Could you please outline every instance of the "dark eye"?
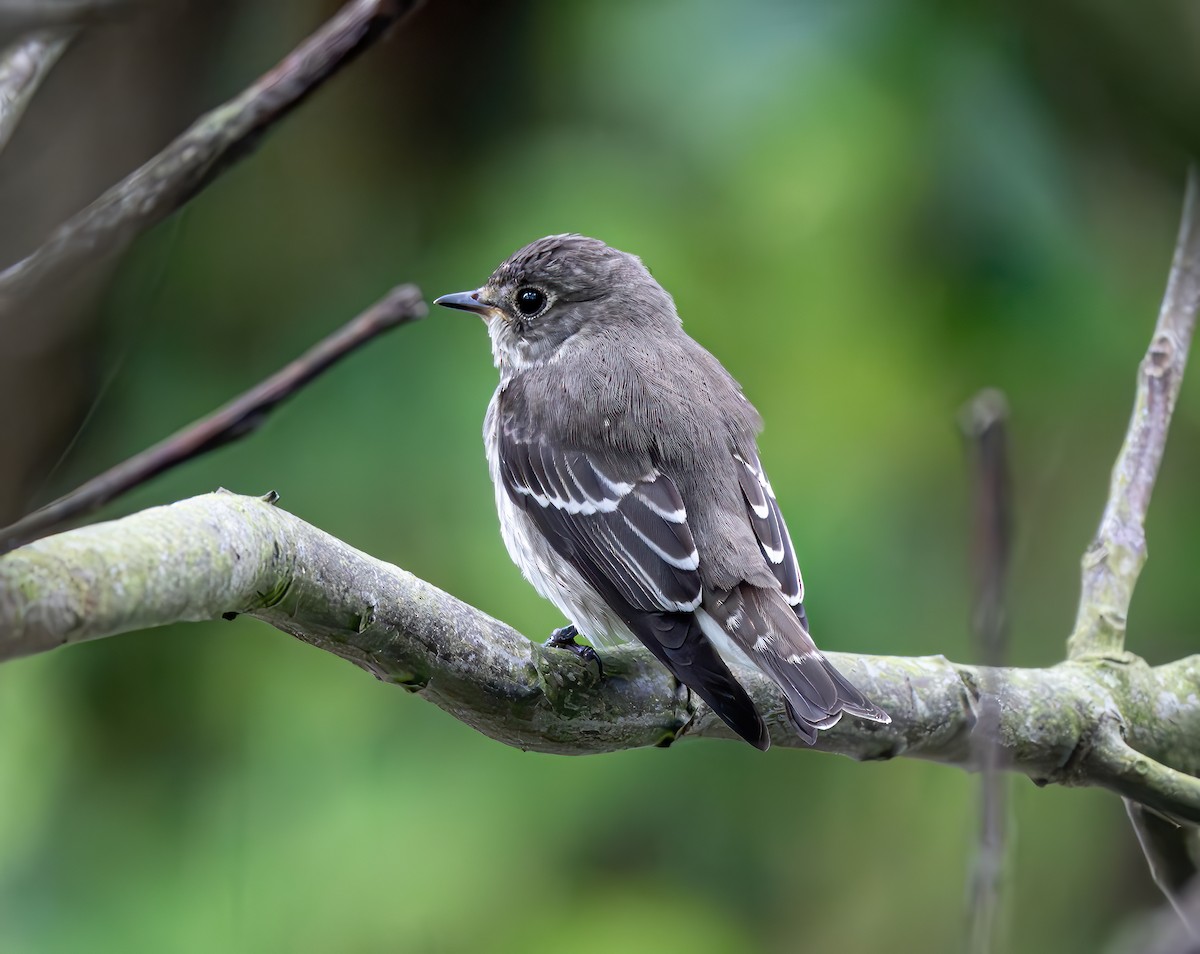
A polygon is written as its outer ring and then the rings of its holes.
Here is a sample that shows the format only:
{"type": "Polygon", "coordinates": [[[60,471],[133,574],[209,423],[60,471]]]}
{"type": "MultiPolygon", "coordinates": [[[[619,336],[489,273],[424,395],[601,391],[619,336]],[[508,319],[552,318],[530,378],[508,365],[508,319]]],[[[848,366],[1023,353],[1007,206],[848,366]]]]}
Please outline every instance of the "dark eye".
{"type": "Polygon", "coordinates": [[[546,295],[540,290],[533,287],[526,287],[518,290],[515,296],[516,307],[524,316],[533,316],[542,310],[546,302],[546,295]]]}

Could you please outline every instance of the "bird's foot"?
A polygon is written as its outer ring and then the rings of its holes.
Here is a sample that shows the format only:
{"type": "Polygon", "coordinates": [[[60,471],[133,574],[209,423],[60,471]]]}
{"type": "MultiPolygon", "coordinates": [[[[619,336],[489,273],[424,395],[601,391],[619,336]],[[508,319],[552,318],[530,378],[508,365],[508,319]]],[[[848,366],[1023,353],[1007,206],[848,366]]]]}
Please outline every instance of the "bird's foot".
{"type": "Polygon", "coordinates": [[[604,675],[603,663],[593,647],[574,642],[579,632],[572,623],[554,630],[544,644],[545,647],[568,650],[587,662],[595,662],[599,676],[602,680],[604,675]]]}

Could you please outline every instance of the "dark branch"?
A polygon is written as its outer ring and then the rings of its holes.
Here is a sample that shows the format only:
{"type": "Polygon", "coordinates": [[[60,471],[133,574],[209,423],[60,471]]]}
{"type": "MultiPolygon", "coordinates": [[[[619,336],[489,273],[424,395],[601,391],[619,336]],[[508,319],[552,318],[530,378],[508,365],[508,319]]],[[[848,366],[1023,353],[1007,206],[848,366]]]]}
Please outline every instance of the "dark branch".
{"type": "Polygon", "coordinates": [[[329,78],[375,42],[391,26],[417,6],[417,0],[354,0],[291,54],[239,96],[207,114],[151,160],[58,228],[41,248],[0,274],[0,309],[10,308],[40,289],[69,280],[83,265],[119,254],[135,236],[165,219],[251,150],[272,126],[292,111],[329,78]]]}
{"type": "Polygon", "coordinates": [[[985,390],[976,395],[963,410],[961,422],[967,445],[973,492],[972,507],[971,563],[974,580],[972,629],[984,665],[1001,666],[1007,658],[1007,633],[1005,597],[1012,538],[1012,513],[1006,424],[1008,412],[1005,396],[997,390],[985,390]]]}
{"type": "Polygon", "coordinates": [[[0,531],[0,553],[6,552],[90,512],[170,469],[256,431],[273,409],[345,356],[386,331],[425,316],[427,309],[416,286],[404,285],[393,289],[388,295],[275,374],[211,414],[199,420],[157,444],[92,479],[80,487],[0,531]]]}
{"type": "MultiPolygon", "coordinates": [[[[990,673],[1007,661],[1006,591],[1012,534],[1012,523],[1006,421],[1008,412],[1006,398],[997,390],[984,390],[970,400],[961,417],[972,474],[972,564],[974,580],[972,631],[982,660],[990,673]]],[[[980,797],[980,826],[970,886],[969,903],[971,951],[981,954],[997,947],[1007,833],[1005,823],[1007,782],[1002,770],[999,736],[1001,717],[997,687],[988,676],[981,684],[977,726],[973,736],[976,760],[981,772],[980,797]]]]}

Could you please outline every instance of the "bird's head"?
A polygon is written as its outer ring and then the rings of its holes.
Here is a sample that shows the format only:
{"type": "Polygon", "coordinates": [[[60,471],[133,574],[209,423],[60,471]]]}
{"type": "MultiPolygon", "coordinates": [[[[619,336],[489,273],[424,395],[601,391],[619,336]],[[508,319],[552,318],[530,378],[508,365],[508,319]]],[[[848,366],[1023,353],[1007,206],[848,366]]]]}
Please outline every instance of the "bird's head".
{"type": "Polygon", "coordinates": [[[617,335],[632,323],[645,327],[658,322],[679,323],[672,300],[637,257],[610,247],[598,240],[574,234],[547,236],[520,249],[498,267],[483,286],[476,290],[446,295],[435,300],[435,304],[477,313],[487,322],[497,366],[511,373],[555,361],[565,343],[581,332],[596,331],[617,335]]]}

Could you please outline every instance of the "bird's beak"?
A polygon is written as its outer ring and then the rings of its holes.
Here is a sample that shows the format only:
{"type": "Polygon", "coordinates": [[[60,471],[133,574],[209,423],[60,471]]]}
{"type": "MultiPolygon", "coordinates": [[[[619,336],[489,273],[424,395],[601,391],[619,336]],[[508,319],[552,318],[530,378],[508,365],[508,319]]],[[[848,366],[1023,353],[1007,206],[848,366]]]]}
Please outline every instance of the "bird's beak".
{"type": "Polygon", "coordinates": [[[481,300],[479,290],[448,294],[435,299],[434,304],[475,313],[486,319],[494,313],[495,307],[481,300]]]}

